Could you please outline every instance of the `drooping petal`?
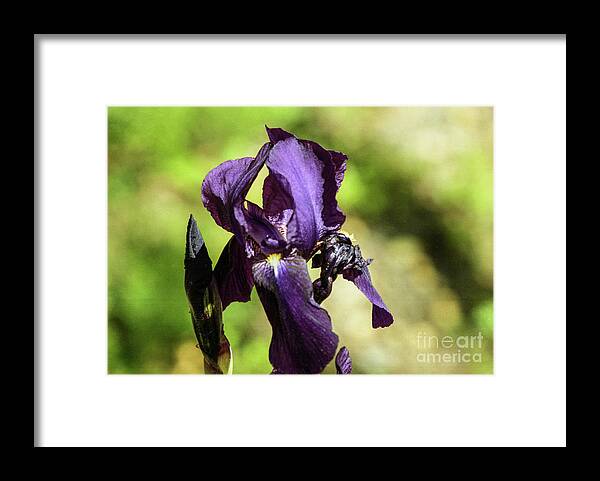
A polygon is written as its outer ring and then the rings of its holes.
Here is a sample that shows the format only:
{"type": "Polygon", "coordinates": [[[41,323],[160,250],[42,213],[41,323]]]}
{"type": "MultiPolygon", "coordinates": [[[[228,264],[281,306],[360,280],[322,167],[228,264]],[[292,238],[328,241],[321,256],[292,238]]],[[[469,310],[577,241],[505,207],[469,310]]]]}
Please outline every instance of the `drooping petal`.
{"type": "Polygon", "coordinates": [[[243,206],[244,199],[253,182],[264,164],[268,153],[271,148],[270,144],[265,144],[255,158],[243,158],[224,162],[209,172],[203,182],[202,187],[202,202],[209,211],[217,224],[235,235],[242,245],[245,241],[245,232],[243,206]]]}
{"type": "Polygon", "coordinates": [[[336,370],[337,374],[350,374],[352,371],[352,361],[348,350],[344,345],[339,351],[337,355],[335,360],[336,370]]]}
{"type": "Polygon", "coordinates": [[[338,336],[332,332],[332,324],[328,313],[315,302],[312,296],[312,287],[305,260],[299,256],[282,258],[277,255],[273,255],[264,260],[253,265],[253,274],[258,293],[273,330],[273,334],[269,351],[269,360],[278,374],[311,374],[320,373],[334,357],[338,342],[338,336]]]}
{"type": "Polygon", "coordinates": [[[273,145],[267,161],[269,172],[263,186],[263,207],[269,216],[288,208],[294,210],[295,214],[288,227],[288,240],[306,256],[314,246],[323,233],[338,230],[345,221],[345,216],[338,207],[336,195],[343,180],[347,157],[339,152],[326,150],[317,143],[309,140],[298,139],[282,129],[271,129],[267,127],[267,132],[273,145]]]}
{"type": "Polygon", "coordinates": [[[343,277],[348,280],[352,281],[367,298],[372,304],[372,327],[375,328],[389,327],[394,321],[393,316],[377,291],[373,286],[368,267],[366,266],[360,269],[349,269],[343,272],[343,277]]]}
{"type": "Polygon", "coordinates": [[[248,260],[244,249],[233,235],[224,248],[218,260],[214,270],[214,274],[220,295],[223,311],[231,302],[249,302],[251,293],[254,284],[252,276],[250,260],[248,260]]]}

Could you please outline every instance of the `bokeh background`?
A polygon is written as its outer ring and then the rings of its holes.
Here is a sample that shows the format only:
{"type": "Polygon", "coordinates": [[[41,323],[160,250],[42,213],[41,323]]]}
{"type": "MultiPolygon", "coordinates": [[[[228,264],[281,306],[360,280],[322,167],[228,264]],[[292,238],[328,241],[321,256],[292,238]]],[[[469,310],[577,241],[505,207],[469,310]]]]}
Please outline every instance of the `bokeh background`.
{"type": "MultiPolygon", "coordinates": [[[[371,306],[352,284],[340,278],[331,297],[322,304],[331,315],[336,333],[351,352],[355,373],[492,373],[493,363],[493,110],[489,107],[316,108],[294,107],[248,108],[145,107],[112,107],[108,108],[109,220],[108,373],[202,373],[202,356],[196,344],[183,287],[183,259],[187,218],[194,213],[214,264],[230,235],[217,226],[201,203],[200,186],[206,173],[224,160],[255,155],[267,138],[263,126],[280,127],[349,156],[347,172],[337,200],[348,217],[344,229],[354,234],[365,256],[375,258],[370,270],[375,284],[396,318],[389,329],[371,329],[371,306]],[[483,335],[481,362],[422,362],[424,349],[416,340],[419,333],[429,337],[483,335]]],[[[255,291],[249,303],[233,303],[224,313],[225,330],[234,350],[234,373],[269,373],[268,350],[271,331],[255,291]]],[[[260,205],[265,168],[251,190],[248,198],[260,205]]],[[[425,352],[456,353],[456,349],[435,348],[435,342],[425,352]]],[[[335,372],[332,365],[325,372],[335,372]]]]}

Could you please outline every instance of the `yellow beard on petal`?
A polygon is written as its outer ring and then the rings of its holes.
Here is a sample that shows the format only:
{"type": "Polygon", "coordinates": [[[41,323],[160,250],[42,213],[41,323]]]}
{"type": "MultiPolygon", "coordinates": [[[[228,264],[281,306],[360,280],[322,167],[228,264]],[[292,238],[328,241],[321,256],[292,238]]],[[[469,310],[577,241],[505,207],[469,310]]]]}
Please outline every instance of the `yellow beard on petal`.
{"type": "Polygon", "coordinates": [[[277,269],[281,260],[281,254],[279,253],[275,253],[267,256],[266,260],[271,266],[274,270],[278,270],[277,269]]]}

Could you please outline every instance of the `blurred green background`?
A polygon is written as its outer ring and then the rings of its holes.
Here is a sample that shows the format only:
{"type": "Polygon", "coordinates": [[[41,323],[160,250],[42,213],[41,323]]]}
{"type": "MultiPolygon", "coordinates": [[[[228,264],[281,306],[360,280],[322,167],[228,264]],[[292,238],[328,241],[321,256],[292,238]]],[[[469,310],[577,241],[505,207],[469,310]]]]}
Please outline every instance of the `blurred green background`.
{"type": "MultiPolygon", "coordinates": [[[[416,108],[242,107],[109,107],[108,112],[109,199],[109,260],[108,373],[202,373],[202,356],[196,345],[183,287],[183,258],[188,214],[194,213],[214,263],[231,234],[219,229],[201,203],[200,186],[207,172],[225,160],[254,155],[267,140],[264,125],[284,128],[299,137],[317,141],[326,148],[342,151],[349,156],[347,172],[337,200],[348,217],[344,229],[354,234],[365,256],[375,258],[371,268],[373,281],[395,317],[395,323],[387,329],[371,329],[371,306],[352,284],[340,278],[331,297],[322,304],[331,315],[336,333],[351,352],[355,373],[491,373],[493,369],[493,110],[489,107],[416,108]],[[441,338],[480,334],[484,337],[480,362],[424,360],[426,353],[458,353],[440,345],[441,338]],[[430,339],[429,346],[417,340],[419,334],[430,339]]],[[[269,373],[268,350],[271,331],[255,291],[250,303],[233,303],[224,313],[225,330],[234,351],[234,373],[269,373]]],[[[250,191],[249,199],[260,204],[265,168],[250,191]]],[[[314,279],[319,271],[310,270],[314,279]]],[[[325,372],[335,372],[332,365],[325,372]]]]}

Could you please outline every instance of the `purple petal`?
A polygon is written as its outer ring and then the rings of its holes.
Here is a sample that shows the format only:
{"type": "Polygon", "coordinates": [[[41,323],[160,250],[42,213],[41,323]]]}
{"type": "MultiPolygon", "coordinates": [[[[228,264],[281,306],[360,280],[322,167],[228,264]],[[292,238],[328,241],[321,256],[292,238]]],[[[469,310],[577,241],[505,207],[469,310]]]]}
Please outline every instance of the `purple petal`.
{"type": "Polygon", "coordinates": [[[269,353],[270,362],[278,373],[287,374],[301,373],[306,374],[320,373],[334,357],[338,342],[338,336],[332,332],[332,323],[327,311],[316,304],[312,296],[312,286],[305,260],[300,257],[288,257],[281,259],[273,258],[253,264],[253,273],[258,293],[272,328],[273,332],[269,353]]]}
{"type": "Polygon", "coordinates": [[[348,350],[344,345],[339,351],[336,357],[335,361],[337,374],[350,374],[352,371],[352,361],[348,350]]]}
{"type": "Polygon", "coordinates": [[[251,291],[254,284],[251,271],[251,266],[246,256],[244,249],[234,236],[231,238],[224,248],[218,260],[214,270],[214,273],[222,304],[223,311],[231,302],[248,302],[250,299],[251,291]]]}
{"type": "Polygon", "coordinates": [[[294,137],[292,134],[280,128],[270,128],[265,126],[268,136],[271,142],[274,143],[284,140],[290,137],[294,137]]]}
{"type": "MultiPolygon", "coordinates": [[[[346,168],[347,156],[343,153],[331,150],[326,150],[317,143],[309,140],[297,139],[302,143],[310,147],[320,160],[325,163],[333,163],[334,178],[336,185],[336,192],[339,188],[343,180],[346,168]]],[[[291,137],[295,138],[294,135],[280,128],[272,128],[266,127],[267,132],[269,139],[273,144],[291,137]]]]}
{"type": "Polygon", "coordinates": [[[251,236],[260,247],[263,254],[268,254],[281,251],[286,247],[287,243],[282,234],[271,221],[260,207],[255,204],[250,202],[246,202],[247,207],[242,206],[236,212],[236,216],[239,220],[240,224],[244,225],[246,233],[251,236]]]}
{"type": "Polygon", "coordinates": [[[324,180],[323,207],[322,216],[325,224],[329,230],[337,230],[341,227],[345,220],[345,216],[338,206],[336,196],[345,175],[347,157],[343,153],[326,150],[317,143],[312,141],[301,141],[312,150],[322,163],[323,167],[322,175],[324,180]]]}
{"type": "Polygon", "coordinates": [[[372,328],[389,327],[394,321],[393,316],[374,287],[372,283],[368,267],[365,267],[359,270],[351,269],[343,272],[343,277],[348,280],[352,281],[373,305],[372,310],[372,328]]]}
{"type": "Polygon", "coordinates": [[[208,173],[202,184],[202,202],[209,211],[218,225],[235,234],[239,242],[245,244],[245,231],[243,205],[244,199],[254,180],[265,162],[268,153],[271,148],[270,144],[265,144],[255,158],[245,158],[227,161],[219,165],[208,173]]]}
{"type": "Polygon", "coordinates": [[[217,224],[229,232],[233,232],[234,228],[233,210],[234,196],[238,188],[240,180],[255,159],[248,157],[235,160],[226,161],[210,171],[205,178],[202,185],[202,196],[203,204],[211,214],[217,224]]]}
{"type": "Polygon", "coordinates": [[[335,196],[337,191],[336,167],[328,152],[319,147],[319,155],[315,154],[317,144],[300,141],[293,137],[289,137],[276,143],[271,150],[266,162],[270,172],[263,195],[265,211],[272,213],[283,208],[293,208],[294,214],[288,226],[287,233],[288,242],[293,246],[298,248],[303,255],[307,255],[313,248],[321,236],[326,232],[338,229],[345,220],[344,214],[339,210],[335,196]]]}
{"type": "Polygon", "coordinates": [[[294,206],[294,201],[290,194],[290,189],[288,183],[283,177],[270,173],[265,179],[263,186],[263,207],[267,215],[274,216],[286,210],[293,210],[294,206]]]}
{"type": "Polygon", "coordinates": [[[329,154],[331,155],[331,159],[334,165],[334,175],[337,187],[339,189],[343,181],[345,175],[346,167],[346,162],[348,158],[346,155],[340,152],[329,150],[329,154]]]}
{"type": "Polygon", "coordinates": [[[298,139],[283,129],[267,127],[267,134],[274,147],[272,159],[270,154],[267,163],[270,172],[263,186],[263,207],[269,216],[288,209],[297,211],[287,231],[289,239],[304,255],[308,254],[320,236],[326,232],[338,230],[345,221],[345,216],[337,205],[336,195],[344,177],[347,157],[339,152],[326,150],[314,141],[298,139]]]}

